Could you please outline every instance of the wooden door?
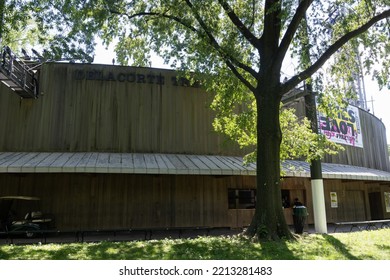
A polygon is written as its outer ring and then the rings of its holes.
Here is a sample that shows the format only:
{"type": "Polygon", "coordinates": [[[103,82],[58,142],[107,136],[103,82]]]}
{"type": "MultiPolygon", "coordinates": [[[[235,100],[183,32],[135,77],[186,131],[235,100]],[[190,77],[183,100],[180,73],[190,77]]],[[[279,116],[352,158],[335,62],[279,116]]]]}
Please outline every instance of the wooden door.
{"type": "Polygon", "coordinates": [[[345,206],[345,217],[347,221],[363,221],[367,219],[367,217],[365,209],[364,192],[362,191],[346,191],[345,206]]]}
{"type": "Polygon", "coordinates": [[[371,215],[371,219],[373,220],[384,219],[384,217],[383,213],[384,213],[382,205],[381,193],[379,192],[372,192],[374,193],[369,193],[369,202],[371,215]]]}

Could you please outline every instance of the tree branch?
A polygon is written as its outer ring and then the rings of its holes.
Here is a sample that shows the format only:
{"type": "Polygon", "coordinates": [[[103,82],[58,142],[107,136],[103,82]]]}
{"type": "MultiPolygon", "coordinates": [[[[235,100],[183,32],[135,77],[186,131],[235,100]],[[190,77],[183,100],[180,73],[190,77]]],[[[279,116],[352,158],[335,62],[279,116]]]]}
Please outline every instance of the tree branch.
{"type": "Polygon", "coordinates": [[[238,72],[237,68],[229,61],[231,60],[225,60],[225,62],[229,68],[230,68],[233,73],[246,87],[253,92],[255,91],[255,86],[254,86],[238,72]]]}
{"type": "Polygon", "coordinates": [[[235,59],[230,55],[222,50],[222,49],[214,37],[209,31],[207,26],[197,13],[193,9],[192,3],[187,0],[187,4],[193,11],[198,22],[202,28],[204,34],[199,30],[190,24],[184,21],[180,18],[175,16],[164,13],[152,12],[142,12],[129,15],[129,14],[124,13],[111,9],[109,11],[114,14],[125,16],[130,20],[139,17],[156,17],[165,18],[174,21],[187,28],[199,36],[204,38],[206,33],[206,36],[212,46],[221,56],[225,62],[232,71],[250,90],[254,90],[254,88],[238,71],[234,65],[240,68],[249,73],[254,77],[258,74],[251,68],[235,59]]]}
{"type": "Polygon", "coordinates": [[[237,60],[228,53],[223,51],[222,47],[218,43],[214,36],[211,33],[207,25],[206,24],[194,8],[190,0],[185,0],[188,6],[193,12],[196,19],[202,28],[208,39],[211,45],[220,55],[227,65],[241,82],[243,82],[252,92],[256,88],[246,79],[240,74],[236,67],[236,66],[251,74],[254,78],[258,74],[253,69],[242,63],[237,60]]]}
{"type": "Polygon", "coordinates": [[[259,49],[260,45],[260,41],[244,24],[239,18],[227,2],[222,0],[219,0],[220,5],[221,5],[229,17],[232,22],[238,29],[243,36],[257,49],[259,49]]]}
{"type": "Polygon", "coordinates": [[[283,95],[296,86],[301,82],[312,76],[319,68],[323,66],[328,59],[335,53],[345,44],[350,40],[359,35],[365,32],[376,23],[382,20],[390,17],[390,10],[386,10],[370,19],[368,22],[356,29],[347,33],[330,46],[320,57],[317,61],[305,70],[298,74],[294,76],[284,84],[281,87],[282,91],[282,95],[283,95]]]}
{"type": "Polygon", "coordinates": [[[174,21],[182,25],[187,28],[196,33],[199,33],[199,30],[198,30],[190,24],[187,23],[180,18],[175,16],[169,15],[164,13],[150,12],[142,12],[130,15],[114,10],[110,9],[109,12],[113,14],[121,15],[122,16],[126,16],[129,20],[133,19],[137,17],[160,17],[169,19],[174,21]]]}
{"type": "Polygon", "coordinates": [[[284,35],[279,46],[276,60],[281,64],[282,63],[284,58],[293,39],[302,20],[305,16],[307,10],[310,6],[312,4],[313,0],[301,0],[299,5],[284,35]]]}

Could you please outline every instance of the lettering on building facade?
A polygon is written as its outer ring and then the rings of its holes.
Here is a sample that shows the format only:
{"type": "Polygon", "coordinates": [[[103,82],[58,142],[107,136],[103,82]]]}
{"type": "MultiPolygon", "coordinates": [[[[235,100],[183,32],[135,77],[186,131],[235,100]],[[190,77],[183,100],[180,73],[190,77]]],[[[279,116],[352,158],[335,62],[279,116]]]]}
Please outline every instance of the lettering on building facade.
{"type": "Polygon", "coordinates": [[[164,85],[169,83],[174,86],[193,87],[199,87],[199,83],[192,83],[187,79],[182,77],[178,78],[179,77],[174,76],[167,78],[163,75],[161,73],[157,74],[151,73],[147,74],[137,73],[133,71],[115,73],[111,71],[106,72],[98,70],[75,70],[72,77],[76,80],[90,80],[94,81],[115,82],[126,83],[147,84],[164,85]]]}

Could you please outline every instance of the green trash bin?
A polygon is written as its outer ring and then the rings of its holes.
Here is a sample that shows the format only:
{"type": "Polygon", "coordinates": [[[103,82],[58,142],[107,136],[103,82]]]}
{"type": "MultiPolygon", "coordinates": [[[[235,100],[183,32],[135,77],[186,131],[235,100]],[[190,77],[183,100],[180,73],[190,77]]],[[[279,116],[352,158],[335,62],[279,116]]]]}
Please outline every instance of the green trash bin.
{"type": "Polygon", "coordinates": [[[307,210],[305,206],[295,206],[293,209],[293,218],[295,233],[300,234],[304,233],[303,232],[303,230],[308,214],[307,210]]]}

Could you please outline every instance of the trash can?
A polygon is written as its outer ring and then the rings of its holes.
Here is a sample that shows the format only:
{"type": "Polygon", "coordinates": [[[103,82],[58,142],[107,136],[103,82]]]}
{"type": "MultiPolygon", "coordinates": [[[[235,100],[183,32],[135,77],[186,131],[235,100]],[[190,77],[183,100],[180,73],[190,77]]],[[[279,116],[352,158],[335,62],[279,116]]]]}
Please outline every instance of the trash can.
{"type": "Polygon", "coordinates": [[[303,232],[303,230],[306,220],[306,216],[307,218],[308,214],[307,210],[305,206],[295,206],[293,209],[293,221],[294,225],[295,233],[300,234],[304,233],[303,232]]]}

